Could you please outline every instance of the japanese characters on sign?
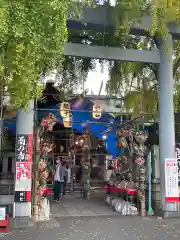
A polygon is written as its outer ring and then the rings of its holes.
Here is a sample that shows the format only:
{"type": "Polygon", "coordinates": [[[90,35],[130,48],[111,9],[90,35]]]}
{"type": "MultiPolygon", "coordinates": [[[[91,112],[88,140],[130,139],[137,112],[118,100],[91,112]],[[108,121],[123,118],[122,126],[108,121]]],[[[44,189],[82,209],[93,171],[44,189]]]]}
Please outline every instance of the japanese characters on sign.
{"type": "Polygon", "coordinates": [[[27,135],[23,135],[21,134],[17,136],[16,145],[16,162],[32,162],[32,153],[33,149],[32,149],[33,147],[32,136],[31,134],[27,135]]]}
{"type": "Polygon", "coordinates": [[[19,162],[24,162],[29,161],[28,150],[28,135],[19,135],[17,136],[16,147],[16,161],[19,162]]]}
{"type": "Polygon", "coordinates": [[[15,191],[30,191],[31,189],[31,175],[32,163],[30,162],[16,162],[16,176],[15,191]]]}
{"type": "Polygon", "coordinates": [[[176,158],[174,159],[165,159],[165,187],[166,193],[165,198],[166,202],[179,202],[179,197],[178,180],[178,173],[177,160],[176,158]]]}
{"type": "Polygon", "coordinates": [[[16,191],[14,197],[14,201],[17,202],[30,202],[31,201],[29,195],[30,197],[30,192],[24,191],[16,191]]]}
{"type": "Polygon", "coordinates": [[[179,196],[180,194],[180,148],[176,148],[177,164],[178,168],[178,180],[179,192],[179,196]]]}
{"type": "Polygon", "coordinates": [[[27,162],[16,162],[16,180],[20,180],[29,179],[31,178],[31,163],[27,162]]]}
{"type": "Polygon", "coordinates": [[[32,135],[23,135],[21,134],[17,136],[16,147],[16,169],[15,188],[15,202],[23,202],[27,202],[27,198],[25,197],[24,199],[24,192],[30,196],[31,196],[31,186],[32,178],[31,180],[32,170],[32,154],[33,148],[32,135]]]}

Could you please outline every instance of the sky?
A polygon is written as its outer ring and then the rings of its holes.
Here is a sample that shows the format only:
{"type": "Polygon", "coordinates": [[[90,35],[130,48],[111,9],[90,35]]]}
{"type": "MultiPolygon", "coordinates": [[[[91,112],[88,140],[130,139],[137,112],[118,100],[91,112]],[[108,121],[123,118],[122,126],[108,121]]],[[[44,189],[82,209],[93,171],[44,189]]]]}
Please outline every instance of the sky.
{"type": "MultiPolygon", "coordinates": [[[[108,78],[109,74],[108,73],[108,67],[105,63],[104,66],[103,72],[101,72],[101,67],[98,61],[97,60],[95,69],[93,71],[89,71],[84,87],[84,89],[88,89],[88,94],[92,94],[97,95],[99,92],[102,81],[103,81],[103,86],[101,91],[101,95],[106,95],[106,85],[108,78]]],[[[44,84],[45,83],[49,81],[50,82],[56,82],[55,78],[56,74],[56,70],[55,70],[51,72],[44,78],[44,76],[43,75],[41,80],[44,84]]]]}
{"type": "Polygon", "coordinates": [[[101,95],[106,95],[106,89],[105,91],[107,81],[108,79],[108,69],[107,65],[104,65],[104,69],[102,74],[101,70],[100,65],[97,60],[96,67],[97,68],[93,71],[89,71],[85,86],[85,89],[89,89],[88,94],[92,94],[92,91],[96,96],[99,92],[100,86],[101,86],[101,82],[103,81],[103,85],[101,93],[101,95]]]}
{"type": "MultiPolygon", "coordinates": [[[[97,62],[96,70],[92,71],[89,72],[85,86],[85,88],[89,89],[88,95],[89,94],[91,94],[91,90],[94,94],[98,94],[102,80],[103,80],[103,87],[101,93],[101,95],[105,95],[106,93],[105,89],[108,78],[108,68],[106,64],[104,67],[104,71],[105,72],[101,73],[100,64],[97,62]]],[[[111,6],[115,6],[116,2],[116,0],[110,0],[111,6]]]]}
{"type": "MultiPolygon", "coordinates": [[[[88,94],[91,94],[91,90],[94,94],[98,94],[102,80],[103,80],[103,85],[101,93],[101,95],[106,95],[106,93],[105,89],[108,78],[108,68],[106,64],[104,67],[104,71],[105,72],[101,73],[100,65],[97,61],[96,68],[94,71],[90,71],[88,74],[87,80],[85,86],[89,91],[88,90],[88,94]]],[[[116,0],[111,0],[110,2],[112,6],[115,6],[116,2],[116,0]]]]}

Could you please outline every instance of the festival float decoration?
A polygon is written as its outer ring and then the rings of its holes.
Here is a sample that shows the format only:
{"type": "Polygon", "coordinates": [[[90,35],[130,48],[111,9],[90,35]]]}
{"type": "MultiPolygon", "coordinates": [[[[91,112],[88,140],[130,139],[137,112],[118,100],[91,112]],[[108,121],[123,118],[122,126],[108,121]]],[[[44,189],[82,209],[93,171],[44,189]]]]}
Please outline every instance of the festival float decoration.
{"type": "Polygon", "coordinates": [[[53,128],[56,123],[56,117],[52,114],[50,114],[42,120],[41,124],[41,128],[38,135],[39,141],[37,141],[39,144],[39,158],[37,163],[36,174],[36,187],[37,185],[36,196],[35,217],[38,217],[38,220],[35,221],[47,220],[49,219],[49,215],[48,211],[49,207],[49,202],[44,194],[47,187],[47,181],[49,177],[51,172],[51,168],[48,161],[48,153],[52,151],[54,145],[52,139],[49,137],[48,132],[53,130],[53,128]]]}
{"type": "Polygon", "coordinates": [[[107,193],[111,193],[106,197],[105,201],[109,204],[114,208],[116,212],[120,213],[122,215],[137,215],[138,211],[134,203],[136,196],[140,202],[140,212],[141,216],[145,216],[146,212],[145,203],[145,192],[147,183],[146,182],[146,157],[148,153],[148,149],[144,144],[148,137],[148,132],[143,129],[145,128],[131,129],[133,128],[125,129],[122,128],[116,132],[117,138],[118,136],[117,146],[122,149],[128,149],[129,154],[126,154],[129,156],[122,156],[116,159],[118,167],[114,170],[118,169],[119,173],[116,177],[112,177],[109,182],[109,186],[107,186],[107,193]],[[127,201],[123,201],[125,197],[127,201]]]}
{"type": "Polygon", "coordinates": [[[147,188],[146,179],[146,157],[148,153],[148,149],[147,148],[144,144],[146,141],[149,135],[147,131],[142,128],[143,129],[135,129],[134,132],[134,136],[136,143],[134,141],[133,145],[133,149],[135,156],[135,163],[137,167],[137,170],[139,170],[136,177],[136,184],[138,191],[138,197],[140,201],[141,216],[145,216],[146,214],[145,198],[146,194],[146,186],[147,188]]]}
{"type": "Polygon", "coordinates": [[[99,119],[100,119],[102,115],[102,111],[101,107],[95,104],[93,105],[92,114],[93,118],[98,120],[99,119]]]}
{"type": "Polygon", "coordinates": [[[83,192],[82,197],[86,198],[88,201],[90,197],[90,187],[90,158],[91,142],[90,135],[87,127],[86,126],[84,134],[82,136],[83,141],[82,141],[83,159],[82,163],[83,167],[83,183],[84,187],[83,188],[83,192]]]}
{"type": "Polygon", "coordinates": [[[115,176],[112,176],[109,182],[109,186],[107,186],[107,191],[111,194],[104,200],[113,207],[115,211],[121,214],[122,215],[137,215],[138,213],[137,207],[135,205],[135,200],[137,191],[136,188],[136,184],[133,180],[132,169],[132,160],[131,145],[133,140],[132,129],[127,129],[121,128],[116,132],[117,138],[118,136],[117,146],[122,149],[127,149],[127,153],[129,152],[128,156],[123,155],[123,156],[116,158],[116,168],[114,169],[116,173],[115,176]]]}

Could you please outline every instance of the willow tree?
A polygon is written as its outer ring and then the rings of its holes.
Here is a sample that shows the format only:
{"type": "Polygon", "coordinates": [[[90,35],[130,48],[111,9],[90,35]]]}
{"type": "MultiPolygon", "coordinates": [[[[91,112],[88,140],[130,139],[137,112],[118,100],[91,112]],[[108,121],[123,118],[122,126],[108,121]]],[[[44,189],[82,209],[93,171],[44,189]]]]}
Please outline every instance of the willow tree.
{"type": "MultiPolygon", "coordinates": [[[[151,50],[149,49],[156,46],[155,37],[160,36],[166,41],[168,36],[168,22],[175,22],[179,25],[180,7],[180,1],[166,1],[162,0],[146,1],[139,1],[135,0],[131,1],[128,0],[124,1],[117,1],[117,21],[120,30],[116,32],[122,36],[122,31],[126,37],[124,39],[123,47],[128,48],[151,50]],[[152,15],[152,24],[150,29],[146,29],[150,37],[136,37],[127,35],[133,23],[137,24],[142,17],[148,15],[152,15]]],[[[137,113],[143,111],[154,113],[157,113],[158,101],[157,103],[158,97],[159,84],[158,77],[158,68],[156,65],[144,63],[134,63],[112,62],[110,64],[110,79],[107,85],[107,91],[111,94],[120,95],[125,97],[125,108],[137,113]]],[[[179,73],[180,56],[179,51],[180,44],[179,41],[174,41],[174,64],[173,71],[175,82],[175,110],[180,109],[179,73]]],[[[165,43],[165,47],[168,55],[168,47],[165,43]]]]}
{"type": "MultiPolygon", "coordinates": [[[[110,78],[107,84],[107,90],[109,94],[120,95],[124,97],[124,106],[127,111],[135,112],[133,113],[138,114],[141,112],[156,114],[158,111],[158,101],[159,83],[158,66],[153,64],[141,63],[132,63],[114,62],[110,64],[110,78]]],[[[180,42],[176,41],[174,43],[174,53],[173,70],[173,74],[175,82],[174,89],[174,102],[175,112],[180,111],[180,81],[179,83],[180,69],[179,65],[180,61],[180,56],[179,52],[180,42]]],[[[149,50],[150,47],[154,47],[154,43],[148,40],[148,46],[142,44],[143,42],[141,38],[141,45],[137,41],[136,46],[144,49],[149,50]]]]}
{"type": "MultiPolygon", "coordinates": [[[[58,68],[62,64],[64,42],[67,41],[68,34],[67,33],[66,24],[68,9],[76,5],[72,0],[58,1],[53,0],[35,1],[18,1],[0,0],[0,48],[1,52],[0,57],[0,66],[1,88],[7,86],[8,91],[11,95],[12,104],[17,107],[26,107],[29,100],[40,95],[41,89],[38,84],[40,73],[49,71],[58,68]]],[[[157,34],[161,35],[166,39],[168,31],[166,25],[167,21],[174,21],[179,22],[179,0],[171,1],[161,0],[148,1],[140,0],[116,0],[116,7],[117,11],[116,18],[117,22],[116,41],[112,40],[112,45],[122,44],[133,23],[137,23],[143,15],[152,14],[152,28],[147,30],[153,36],[157,34]]],[[[91,0],[87,4],[93,4],[99,2],[91,0]]],[[[95,33],[98,40],[98,33],[95,33]]],[[[81,5],[85,2],[80,1],[81,5]]],[[[105,40],[102,44],[106,45],[105,40]]],[[[76,4],[79,9],[80,5],[76,4]]]]}
{"type": "Polygon", "coordinates": [[[41,88],[39,84],[40,73],[44,71],[45,72],[59,67],[63,59],[64,43],[66,42],[68,37],[66,28],[67,12],[72,2],[71,0],[59,1],[52,0],[36,1],[18,1],[0,0],[0,68],[1,88],[7,88],[11,96],[12,105],[16,107],[21,107],[25,108],[28,104],[29,100],[39,96],[41,92],[41,88]]]}

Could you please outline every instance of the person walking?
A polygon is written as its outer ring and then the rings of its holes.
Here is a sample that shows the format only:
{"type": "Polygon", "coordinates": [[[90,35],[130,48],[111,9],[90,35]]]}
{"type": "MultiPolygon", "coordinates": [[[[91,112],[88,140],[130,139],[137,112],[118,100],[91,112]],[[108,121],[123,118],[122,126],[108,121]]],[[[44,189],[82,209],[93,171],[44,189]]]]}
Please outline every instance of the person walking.
{"type": "Polygon", "coordinates": [[[64,161],[63,161],[60,166],[59,171],[59,197],[58,201],[60,200],[60,196],[62,192],[63,194],[63,196],[66,190],[64,187],[66,187],[67,173],[67,171],[66,166],[64,161]]]}
{"type": "Polygon", "coordinates": [[[60,178],[59,174],[61,162],[62,161],[58,160],[56,162],[55,172],[54,179],[54,201],[59,201],[60,189],[60,178]]]}

